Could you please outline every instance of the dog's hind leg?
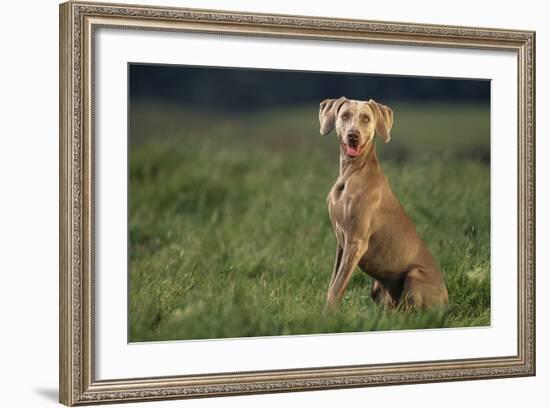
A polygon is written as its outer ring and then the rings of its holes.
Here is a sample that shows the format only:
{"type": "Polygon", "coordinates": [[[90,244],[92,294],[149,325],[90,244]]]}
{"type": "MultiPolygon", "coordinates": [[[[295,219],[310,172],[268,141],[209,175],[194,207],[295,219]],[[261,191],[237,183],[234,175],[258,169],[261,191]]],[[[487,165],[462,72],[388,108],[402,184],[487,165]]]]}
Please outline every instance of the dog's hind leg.
{"type": "Polygon", "coordinates": [[[407,273],[404,282],[403,290],[400,301],[401,306],[403,306],[405,310],[414,310],[435,307],[446,307],[448,304],[448,295],[445,286],[440,286],[427,279],[421,269],[414,269],[407,273]]]}
{"type": "Polygon", "coordinates": [[[374,279],[370,294],[371,297],[374,302],[383,305],[389,309],[393,309],[396,307],[396,303],[395,298],[391,295],[389,290],[384,287],[378,280],[374,279]]]}
{"type": "Polygon", "coordinates": [[[376,303],[382,303],[384,294],[383,293],[383,288],[382,286],[377,280],[373,279],[373,282],[370,294],[371,299],[376,303]]]}

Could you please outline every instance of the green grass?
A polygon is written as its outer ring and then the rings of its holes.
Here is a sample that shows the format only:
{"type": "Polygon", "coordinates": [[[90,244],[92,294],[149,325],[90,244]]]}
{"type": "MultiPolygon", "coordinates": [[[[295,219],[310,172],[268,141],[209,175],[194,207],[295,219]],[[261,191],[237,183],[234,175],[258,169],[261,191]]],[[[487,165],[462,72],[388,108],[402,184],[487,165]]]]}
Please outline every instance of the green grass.
{"type": "Polygon", "coordinates": [[[384,169],[395,192],[441,266],[449,290],[450,306],[447,314],[387,311],[372,302],[368,294],[372,280],[359,269],[355,272],[340,309],[331,315],[322,313],[336,245],[326,206],[326,196],[337,175],[338,151],[336,135],[319,136],[316,106],[290,108],[236,115],[222,112],[191,112],[170,106],[135,104],[131,108],[129,218],[130,238],[129,341],[138,341],[236,337],[425,328],[476,326],[490,325],[490,224],[489,109],[481,106],[394,106],[395,122],[390,144],[376,146],[384,169]]]}

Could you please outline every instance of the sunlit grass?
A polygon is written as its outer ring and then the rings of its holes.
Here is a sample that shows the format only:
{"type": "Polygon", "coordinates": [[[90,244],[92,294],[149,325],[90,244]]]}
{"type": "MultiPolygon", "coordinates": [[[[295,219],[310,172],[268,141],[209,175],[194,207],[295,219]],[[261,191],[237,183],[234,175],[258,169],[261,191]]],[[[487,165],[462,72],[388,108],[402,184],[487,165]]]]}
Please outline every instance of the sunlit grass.
{"type": "Polygon", "coordinates": [[[374,304],[368,295],[371,282],[368,276],[357,269],[338,312],[331,315],[322,314],[336,243],[328,216],[325,197],[337,175],[338,149],[335,136],[320,136],[318,130],[316,106],[240,114],[183,111],[170,106],[136,105],[131,112],[129,216],[130,240],[130,341],[210,338],[489,325],[490,321],[490,223],[489,114],[486,108],[446,106],[433,107],[395,106],[395,123],[390,144],[377,146],[382,165],[395,192],[441,266],[449,290],[450,308],[447,314],[391,312],[374,304]]]}

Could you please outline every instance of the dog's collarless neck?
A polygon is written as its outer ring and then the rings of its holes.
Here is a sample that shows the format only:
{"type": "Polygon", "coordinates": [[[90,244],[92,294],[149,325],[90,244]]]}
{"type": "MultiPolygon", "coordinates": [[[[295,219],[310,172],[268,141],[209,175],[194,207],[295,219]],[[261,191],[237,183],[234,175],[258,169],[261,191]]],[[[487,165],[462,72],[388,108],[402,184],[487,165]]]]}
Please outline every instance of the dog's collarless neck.
{"type": "Polygon", "coordinates": [[[346,156],[344,152],[340,151],[340,176],[347,176],[356,173],[360,173],[371,174],[380,170],[380,165],[377,157],[374,142],[361,156],[352,159],[346,156]]]}

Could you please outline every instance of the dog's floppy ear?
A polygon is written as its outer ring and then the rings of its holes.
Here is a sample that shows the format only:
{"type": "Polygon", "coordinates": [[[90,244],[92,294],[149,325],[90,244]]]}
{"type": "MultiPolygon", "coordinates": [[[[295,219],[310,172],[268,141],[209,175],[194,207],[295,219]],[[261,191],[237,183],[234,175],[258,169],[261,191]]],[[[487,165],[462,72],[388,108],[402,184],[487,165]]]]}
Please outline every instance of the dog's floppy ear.
{"type": "Polygon", "coordinates": [[[340,107],[342,106],[346,99],[345,97],[342,97],[338,99],[327,99],[323,100],[320,104],[319,112],[320,132],[323,136],[329,133],[334,129],[337,114],[340,107]]]}
{"type": "Polygon", "coordinates": [[[375,113],[376,119],[376,132],[381,139],[387,144],[390,140],[390,131],[392,127],[393,123],[393,113],[392,109],[385,105],[379,103],[371,99],[369,103],[375,113]]]}

